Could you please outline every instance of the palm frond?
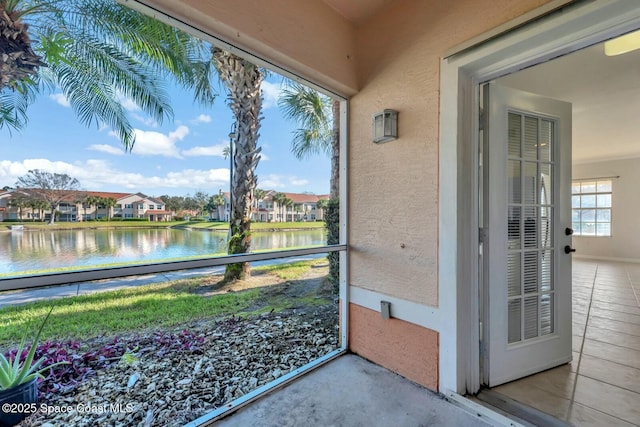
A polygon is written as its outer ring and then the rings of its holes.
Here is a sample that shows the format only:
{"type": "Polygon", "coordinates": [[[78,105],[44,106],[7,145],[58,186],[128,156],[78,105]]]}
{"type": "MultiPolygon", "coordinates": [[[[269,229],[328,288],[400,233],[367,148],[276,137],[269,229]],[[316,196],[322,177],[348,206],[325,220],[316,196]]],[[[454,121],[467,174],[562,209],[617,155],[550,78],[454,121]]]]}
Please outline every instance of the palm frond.
{"type": "Polygon", "coordinates": [[[292,153],[300,160],[316,154],[331,152],[332,130],[332,123],[331,100],[327,97],[314,90],[296,82],[289,82],[283,89],[278,104],[285,118],[296,121],[300,127],[293,132],[294,136],[291,143],[292,153]]]}
{"type": "Polygon", "coordinates": [[[37,83],[33,80],[23,80],[17,84],[16,89],[5,89],[0,92],[0,129],[6,126],[10,132],[13,130],[19,131],[26,126],[28,119],[27,108],[35,99],[37,91],[37,83]]]}
{"type": "Polygon", "coordinates": [[[181,86],[195,91],[195,100],[205,105],[212,105],[217,94],[212,85],[214,80],[213,70],[203,66],[208,55],[209,48],[204,42],[153,18],[139,13],[109,0],[78,0],[82,7],[75,8],[69,19],[79,28],[90,28],[94,37],[107,40],[121,50],[167,76],[173,76],[181,86]]]}

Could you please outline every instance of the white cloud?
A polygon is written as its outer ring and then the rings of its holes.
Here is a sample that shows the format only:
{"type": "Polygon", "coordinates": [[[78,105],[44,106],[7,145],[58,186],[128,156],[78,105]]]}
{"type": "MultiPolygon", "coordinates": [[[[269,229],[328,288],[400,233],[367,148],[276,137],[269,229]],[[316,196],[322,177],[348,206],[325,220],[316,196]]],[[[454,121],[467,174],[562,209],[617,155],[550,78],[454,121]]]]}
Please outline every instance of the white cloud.
{"type": "Polygon", "coordinates": [[[150,127],[155,128],[159,127],[159,123],[157,121],[150,117],[146,117],[140,114],[135,113],[131,113],[132,117],[144,124],[150,127]]]}
{"type": "Polygon", "coordinates": [[[108,154],[117,155],[124,155],[124,151],[120,148],[105,144],[93,144],[88,147],[88,150],[103,152],[108,154]]]}
{"type": "Polygon", "coordinates": [[[193,157],[202,156],[217,156],[224,157],[223,154],[224,149],[228,147],[228,144],[218,144],[220,145],[204,146],[197,146],[187,150],[182,151],[181,155],[193,157]]]}
{"type": "Polygon", "coordinates": [[[0,161],[0,178],[3,184],[12,186],[18,178],[27,174],[29,170],[39,169],[48,172],[66,174],[73,176],[77,172],[77,168],[73,165],[68,163],[59,161],[53,162],[47,159],[26,159],[20,162],[8,161],[9,160],[0,161]]]}
{"type": "Polygon", "coordinates": [[[209,123],[213,120],[212,119],[210,115],[203,114],[199,114],[195,119],[190,120],[190,122],[195,124],[200,123],[209,123]]]}
{"type": "Polygon", "coordinates": [[[60,105],[65,106],[63,107],[67,107],[71,106],[66,96],[62,93],[56,93],[49,95],[49,98],[53,100],[60,105]]]}
{"type": "Polygon", "coordinates": [[[266,109],[278,106],[277,105],[277,101],[280,95],[281,89],[281,84],[275,84],[264,80],[261,84],[263,99],[262,109],[266,109]]]}
{"type": "MultiPolygon", "coordinates": [[[[159,155],[167,157],[182,158],[178,149],[175,144],[184,139],[190,132],[188,127],[181,125],[167,135],[156,131],[146,131],[139,129],[134,129],[135,137],[135,143],[131,153],[141,155],[159,155]]],[[[117,136],[111,130],[110,135],[117,136]]]]}
{"type": "Polygon", "coordinates": [[[125,94],[118,93],[117,98],[120,103],[124,109],[131,112],[136,111],[140,111],[140,107],[130,98],[124,95],[125,94]]]}
{"type": "Polygon", "coordinates": [[[12,186],[20,176],[24,176],[30,169],[39,169],[54,173],[64,173],[78,179],[83,189],[112,191],[124,187],[132,191],[151,191],[155,189],[176,188],[207,188],[214,189],[229,186],[229,170],[225,168],[204,170],[188,169],[156,175],[147,176],[140,173],[125,172],[116,168],[108,162],[103,160],[88,160],[72,164],[64,162],[54,162],[44,159],[27,159],[20,162],[0,161],[0,184],[12,186]]]}
{"type": "Polygon", "coordinates": [[[303,179],[293,176],[288,176],[273,174],[269,174],[267,175],[259,175],[259,179],[258,186],[264,189],[288,189],[292,187],[302,187],[306,186],[310,183],[307,179],[303,179]]]}

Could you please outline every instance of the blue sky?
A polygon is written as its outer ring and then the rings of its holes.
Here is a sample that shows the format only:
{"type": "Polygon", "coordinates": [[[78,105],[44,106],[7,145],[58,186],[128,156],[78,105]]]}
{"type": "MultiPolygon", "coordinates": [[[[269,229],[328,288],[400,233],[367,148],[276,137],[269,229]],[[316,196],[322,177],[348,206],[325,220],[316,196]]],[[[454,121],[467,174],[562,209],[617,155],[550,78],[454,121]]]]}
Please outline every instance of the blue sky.
{"type": "MultiPolygon", "coordinates": [[[[131,153],[125,153],[120,142],[108,128],[87,127],[80,124],[61,93],[42,94],[29,110],[29,123],[21,132],[0,130],[0,188],[14,185],[18,177],[25,175],[29,169],[39,169],[57,173],[64,173],[78,179],[83,190],[125,192],[141,192],[150,196],[195,194],[199,190],[213,195],[220,190],[229,191],[229,160],[223,159],[222,150],[228,143],[228,135],[233,121],[231,113],[225,102],[226,96],[222,88],[213,108],[206,109],[192,102],[192,98],[175,88],[169,88],[175,118],[159,124],[154,122],[127,99],[122,99],[136,130],[136,143],[131,153]]],[[[263,155],[257,169],[259,188],[286,192],[327,194],[329,190],[330,161],[328,155],[317,155],[301,162],[290,155],[290,143],[295,124],[283,118],[277,104],[282,77],[272,73],[263,84],[263,118],[258,143],[263,155]]]]}

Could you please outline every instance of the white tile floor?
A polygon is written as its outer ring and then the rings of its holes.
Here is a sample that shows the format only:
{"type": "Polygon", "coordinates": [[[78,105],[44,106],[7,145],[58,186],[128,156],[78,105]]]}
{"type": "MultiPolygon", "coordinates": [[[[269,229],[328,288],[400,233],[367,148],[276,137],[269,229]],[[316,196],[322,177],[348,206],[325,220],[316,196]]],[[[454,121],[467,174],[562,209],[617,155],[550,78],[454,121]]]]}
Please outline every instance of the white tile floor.
{"type": "Polygon", "coordinates": [[[573,259],[573,361],[569,364],[507,384],[494,388],[498,392],[550,414],[575,426],[640,426],[640,264],[573,259]]]}

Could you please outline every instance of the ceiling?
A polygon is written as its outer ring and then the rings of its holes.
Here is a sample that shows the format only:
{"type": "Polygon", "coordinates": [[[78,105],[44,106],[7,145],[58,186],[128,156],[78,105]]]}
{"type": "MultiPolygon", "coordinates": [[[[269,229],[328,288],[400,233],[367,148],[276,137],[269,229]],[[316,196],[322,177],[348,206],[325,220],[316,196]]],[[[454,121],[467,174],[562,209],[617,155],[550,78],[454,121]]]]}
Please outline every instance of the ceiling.
{"type": "Polygon", "coordinates": [[[349,21],[357,25],[361,24],[380,10],[389,4],[393,3],[396,0],[322,0],[349,21]]]}
{"type": "Polygon", "coordinates": [[[499,79],[500,84],[573,103],[573,162],[578,163],[625,158],[640,157],[640,50],[613,57],[605,57],[603,44],[599,44],[499,79]]]}

